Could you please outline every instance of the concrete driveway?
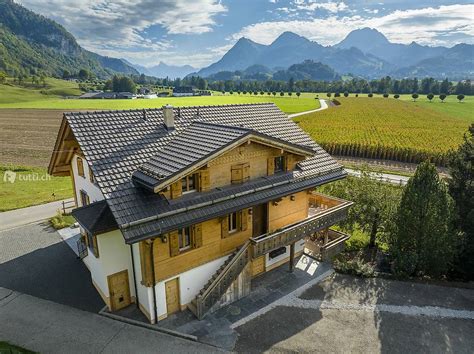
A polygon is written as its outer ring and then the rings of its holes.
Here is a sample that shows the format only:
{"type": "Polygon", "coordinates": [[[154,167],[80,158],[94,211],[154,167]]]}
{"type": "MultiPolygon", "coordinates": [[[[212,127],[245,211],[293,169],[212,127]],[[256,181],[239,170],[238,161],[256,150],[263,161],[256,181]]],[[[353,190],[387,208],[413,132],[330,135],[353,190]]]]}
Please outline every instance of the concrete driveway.
{"type": "Polygon", "coordinates": [[[97,313],[105,305],[90,281],[90,273],[83,263],[76,256],[66,243],[61,240],[58,233],[46,223],[32,224],[0,232],[0,286],[37,297],[84,310],[97,313]]]}
{"type": "Polygon", "coordinates": [[[417,353],[421,352],[438,353],[472,353],[474,343],[474,290],[411,283],[378,279],[363,279],[341,275],[335,275],[314,286],[292,293],[257,316],[250,316],[236,324],[236,330],[239,335],[235,348],[236,352],[300,352],[345,353],[349,352],[364,353],[417,353]]]}

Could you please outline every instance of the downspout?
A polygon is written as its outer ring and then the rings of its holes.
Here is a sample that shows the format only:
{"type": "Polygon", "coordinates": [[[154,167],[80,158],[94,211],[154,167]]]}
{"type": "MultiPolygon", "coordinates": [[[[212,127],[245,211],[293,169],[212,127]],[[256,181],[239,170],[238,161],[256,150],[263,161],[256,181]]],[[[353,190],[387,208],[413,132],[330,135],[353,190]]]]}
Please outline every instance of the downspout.
{"type": "Polygon", "coordinates": [[[156,239],[151,239],[151,258],[152,278],[152,282],[153,300],[154,304],[153,308],[155,317],[155,325],[158,321],[157,301],[156,298],[156,288],[155,290],[156,282],[155,274],[154,259],[154,249],[153,244],[155,240],[156,239]]]}
{"type": "Polygon", "coordinates": [[[130,244],[131,257],[132,263],[132,270],[134,281],[134,286],[136,302],[136,307],[139,308],[139,300],[137,287],[136,276],[135,264],[134,259],[133,244],[130,244]]]}

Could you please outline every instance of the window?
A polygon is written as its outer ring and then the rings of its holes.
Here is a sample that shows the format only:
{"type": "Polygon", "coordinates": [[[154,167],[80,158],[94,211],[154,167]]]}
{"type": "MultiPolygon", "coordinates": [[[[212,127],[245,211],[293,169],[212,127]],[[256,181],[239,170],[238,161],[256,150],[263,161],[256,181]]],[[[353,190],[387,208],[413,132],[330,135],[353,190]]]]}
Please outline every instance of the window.
{"type": "Polygon", "coordinates": [[[85,177],[84,171],[84,167],[82,158],[78,157],[77,158],[77,165],[78,175],[82,177],[85,177]]]}
{"type": "Polygon", "coordinates": [[[236,232],[238,229],[238,221],[237,212],[235,212],[228,215],[228,232],[231,233],[236,232]]]}
{"type": "Polygon", "coordinates": [[[179,248],[180,251],[182,251],[190,248],[191,244],[191,234],[189,226],[178,230],[179,248]]]}
{"type": "Polygon", "coordinates": [[[193,174],[183,178],[181,181],[182,185],[182,193],[191,192],[196,190],[196,185],[198,174],[193,174]]]}
{"type": "Polygon", "coordinates": [[[279,156],[274,158],[274,173],[283,172],[285,169],[285,157],[283,156],[279,156]]]}
{"type": "Polygon", "coordinates": [[[89,197],[85,191],[81,190],[80,193],[81,206],[85,206],[91,203],[89,197]]]}
{"type": "Polygon", "coordinates": [[[88,232],[86,232],[86,240],[88,248],[89,248],[96,258],[100,257],[99,256],[99,253],[97,241],[97,237],[92,234],[88,232]]]}

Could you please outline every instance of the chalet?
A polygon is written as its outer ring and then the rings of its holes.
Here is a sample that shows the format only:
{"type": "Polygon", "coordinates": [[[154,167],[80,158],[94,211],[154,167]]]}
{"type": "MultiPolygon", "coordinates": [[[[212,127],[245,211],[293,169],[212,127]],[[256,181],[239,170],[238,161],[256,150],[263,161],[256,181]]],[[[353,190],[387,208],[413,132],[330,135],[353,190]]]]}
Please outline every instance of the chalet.
{"type": "Polygon", "coordinates": [[[82,237],[78,244],[81,258],[90,271],[93,284],[112,312],[135,303],[153,324],[175,312],[188,308],[199,318],[248,294],[252,279],[286,262],[292,271],[294,257],[302,253],[304,248],[326,259],[339,250],[348,236],[327,228],[345,218],[351,203],[315,193],[314,187],[346,177],[343,168],[280,110],[273,103],[176,108],[167,105],[161,109],[70,113],[64,114],[49,166],[49,173],[55,176],[71,176],[77,207],[73,213],[81,228],[82,237]]]}

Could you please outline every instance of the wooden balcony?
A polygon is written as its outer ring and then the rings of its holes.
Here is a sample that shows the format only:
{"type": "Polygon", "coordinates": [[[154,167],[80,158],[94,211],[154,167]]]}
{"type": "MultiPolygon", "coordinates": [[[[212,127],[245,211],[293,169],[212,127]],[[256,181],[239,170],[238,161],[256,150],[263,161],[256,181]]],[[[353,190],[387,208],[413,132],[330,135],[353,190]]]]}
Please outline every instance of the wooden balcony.
{"type": "Polygon", "coordinates": [[[289,245],[305,237],[309,237],[319,231],[331,226],[347,217],[348,210],[353,203],[349,201],[331,197],[318,193],[313,192],[309,196],[309,202],[308,217],[304,220],[294,224],[285,227],[274,232],[265,234],[251,239],[253,250],[253,258],[258,257],[278,248],[289,245]]]}

